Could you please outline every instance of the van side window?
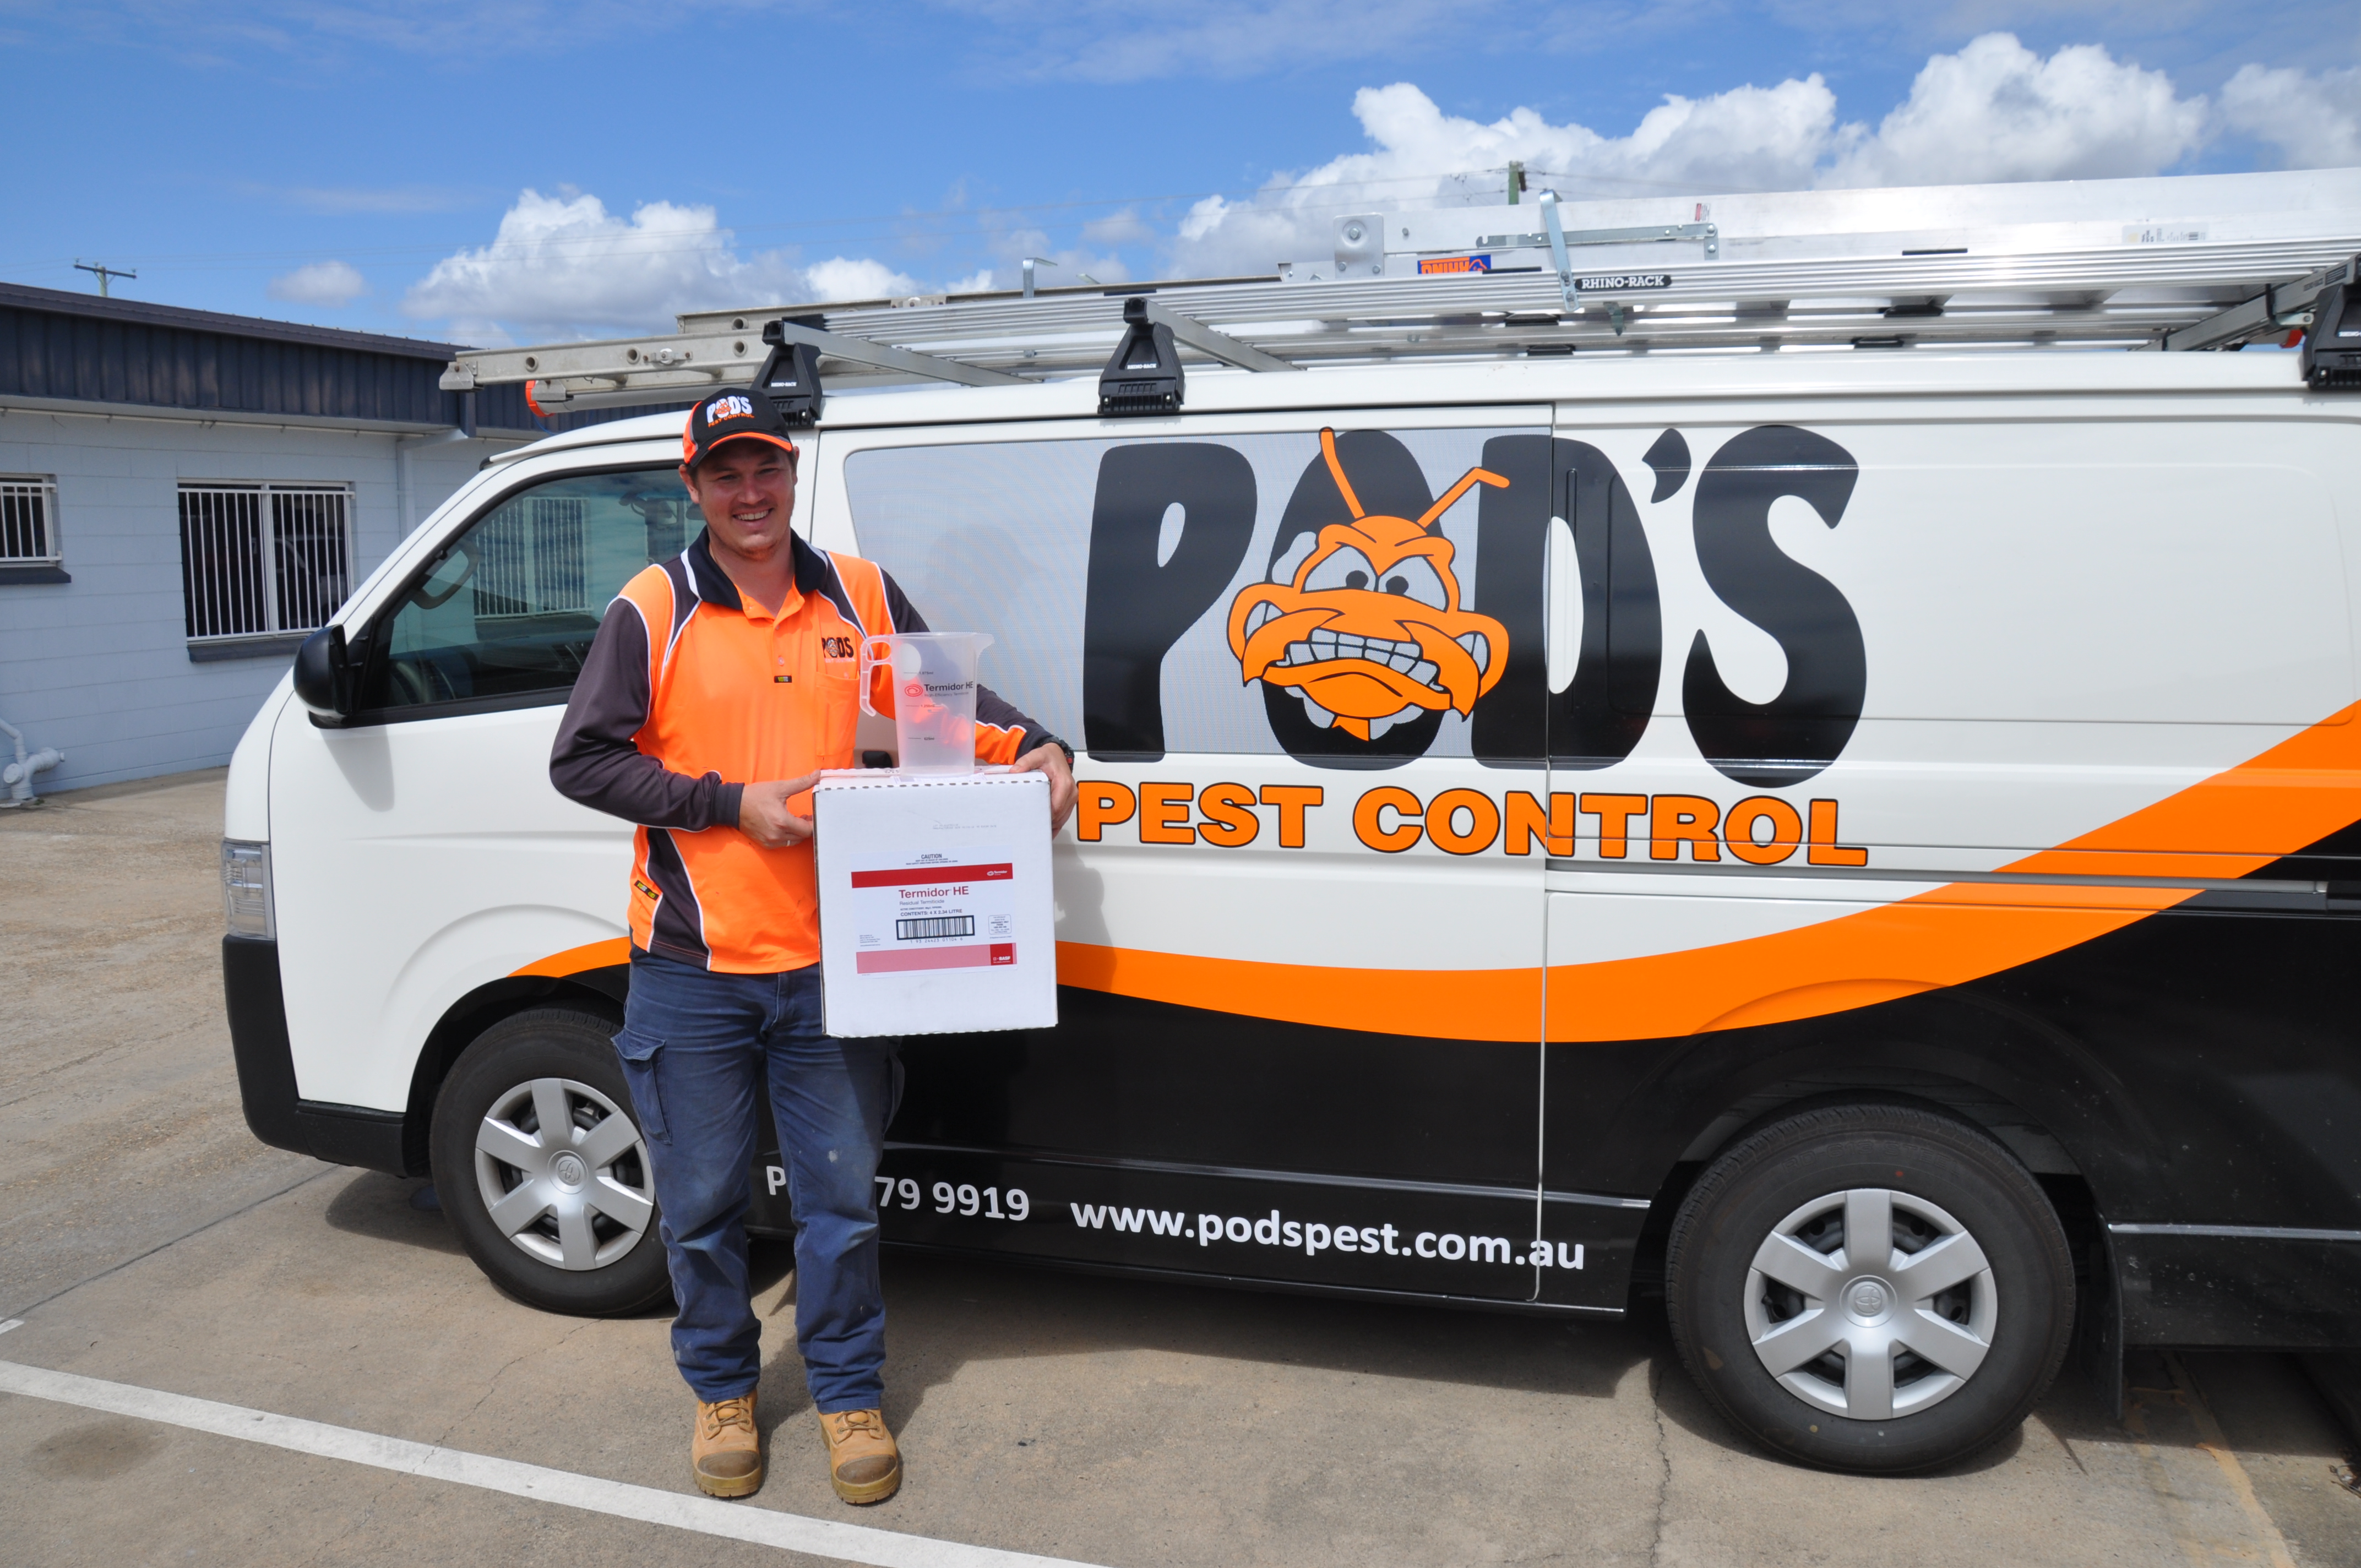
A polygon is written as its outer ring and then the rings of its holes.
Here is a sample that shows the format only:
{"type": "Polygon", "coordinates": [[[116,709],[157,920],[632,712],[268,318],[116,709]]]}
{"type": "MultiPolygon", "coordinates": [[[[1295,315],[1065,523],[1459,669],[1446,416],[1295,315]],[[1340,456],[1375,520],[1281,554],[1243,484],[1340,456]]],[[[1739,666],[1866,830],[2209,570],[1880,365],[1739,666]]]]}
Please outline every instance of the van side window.
{"type": "Polygon", "coordinates": [[[851,452],[841,471],[861,552],[885,565],[936,628],[991,633],[983,675],[998,691],[1099,758],[1152,760],[1171,753],[1286,754],[1324,767],[1396,766],[1430,756],[1534,766],[1543,752],[1542,558],[1552,507],[1552,442],[1546,427],[1367,428],[1312,418],[1297,431],[883,446],[851,452]]]}
{"type": "Polygon", "coordinates": [[[482,699],[545,696],[552,704],[565,701],[609,603],[632,575],[682,550],[697,516],[673,467],[568,476],[511,493],[449,543],[373,630],[362,707],[366,709],[398,709],[482,699]]]}

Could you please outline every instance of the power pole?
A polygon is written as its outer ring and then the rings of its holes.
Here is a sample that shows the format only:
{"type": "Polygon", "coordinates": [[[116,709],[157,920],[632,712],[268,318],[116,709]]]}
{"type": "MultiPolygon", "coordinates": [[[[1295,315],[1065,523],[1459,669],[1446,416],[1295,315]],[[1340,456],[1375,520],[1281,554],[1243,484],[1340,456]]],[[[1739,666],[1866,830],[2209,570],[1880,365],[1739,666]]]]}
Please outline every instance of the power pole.
{"type": "Polygon", "coordinates": [[[78,259],[74,264],[75,269],[93,273],[96,276],[103,299],[109,297],[109,279],[115,277],[136,280],[137,275],[136,270],[115,269],[101,264],[83,263],[78,259]]]}
{"type": "Polygon", "coordinates": [[[1524,166],[1521,160],[1510,160],[1507,166],[1507,204],[1520,204],[1520,195],[1526,188],[1524,166]]]}

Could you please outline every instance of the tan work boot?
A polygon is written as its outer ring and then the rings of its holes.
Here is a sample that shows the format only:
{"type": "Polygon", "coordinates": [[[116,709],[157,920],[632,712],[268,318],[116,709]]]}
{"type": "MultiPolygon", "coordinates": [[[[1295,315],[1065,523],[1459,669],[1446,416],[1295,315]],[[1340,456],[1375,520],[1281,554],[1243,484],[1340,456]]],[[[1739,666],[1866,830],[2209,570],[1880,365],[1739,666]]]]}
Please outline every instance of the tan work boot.
{"type": "Polygon", "coordinates": [[[878,1409],[820,1414],[819,1420],[829,1455],[831,1484],[840,1498],[850,1504],[870,1504],[886,1499],[897,1490],[902,1474],[897,1446],[878,1409]]]}
{"type": "Polygon", "coordinates": [[[702,1491],[716,1497],[731,1498],[752,1495],[763,1483],[763,1468],[760,1440],[754,1419],[755,1394],[750,1393],[744,1397],[708,1403],[699,1400],[692,1445],[692,1465],[695,1481],[702,1491]]]}

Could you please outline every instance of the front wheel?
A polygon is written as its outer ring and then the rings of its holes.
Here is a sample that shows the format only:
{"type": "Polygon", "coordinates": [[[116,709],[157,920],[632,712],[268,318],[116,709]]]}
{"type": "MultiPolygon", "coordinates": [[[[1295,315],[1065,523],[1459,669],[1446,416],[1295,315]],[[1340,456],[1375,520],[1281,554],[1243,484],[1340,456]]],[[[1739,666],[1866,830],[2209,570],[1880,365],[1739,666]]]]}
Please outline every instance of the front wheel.
{"type": "Polygon", "coordinates": [[[1811,1463],[1861,1472],[1898,1473],[1938,1466],[1972,1453],[2016,1428],[2049,1385],[2066,1354],[2073,1316],[2073,1281],[2067,1237],[2040,1187],[2015,1159],[1977,1128],[1932,1111],[1899,1105],[1835,1105],[1803,1113],[1760,1130],[1720,1157],[1693,1186],[1675,1220],[1668,1251],[1668,1308],[1673,1333],[1690,1375],[1730,1421],[1766,1445],[1811,1463]]]}
{"type": "Polygon", "coordinates": [[[471,1256],[500,1288],[532,1306],[575,1316],[620,1315],[645,1310],[667,1299],[669,1284],[647,1154],[611,1040],[613,1025],[589,1013],[545,1007],[512,1016],[487,1030],[462,1054],[437,1095],[431,1137],[431,1166],[438,1197],[471,1256]]]}

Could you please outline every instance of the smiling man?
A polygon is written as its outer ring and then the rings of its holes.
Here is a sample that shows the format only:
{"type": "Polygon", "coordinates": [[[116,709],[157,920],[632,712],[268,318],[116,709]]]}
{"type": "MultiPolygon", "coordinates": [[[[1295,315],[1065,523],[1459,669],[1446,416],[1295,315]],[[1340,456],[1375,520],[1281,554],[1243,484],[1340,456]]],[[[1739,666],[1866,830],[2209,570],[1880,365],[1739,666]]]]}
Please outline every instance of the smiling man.
{"type": "MultiPolygon", "coordinates": [[[[697,405],[685,428],[682,477],[707,526],[685,553],[635,576],[608,609],[571,697],[550,762],[553,783],[565,795],[638,825],[629,894],[632,970],[624,1027],[615,1039],[648,1148],[677,1310],[671,1343],[697,1405],[691,1458],[696,1485],[717,1497],[751,1495],[763,1478],[754,1401],[760,1366],[743,1227],[758,1134],[758,1093],[767,1084],[796,1221],[796,1332],[838,1496],[851,1504],[882,1501],[900,1485],[899,1452],[882,1415],[884,1335],[874,1179],[900,1079],[891,1040],[830,1037],[824,1030],[809,791],[820,770],[855,766],[859,648],[868,635],[927,629],[895,581],[873,562],[814,549],[790,530],[798,453],[771,401],[755,390],[724,389],[697,405]]],[[[1054,832],[1072,810],[1071,750],[993,693],[979,687],[976,758],[1049,776],[1054,832]]],[[[873,672],[872,706],[892,712],[890,668],[873,672]]]]}

